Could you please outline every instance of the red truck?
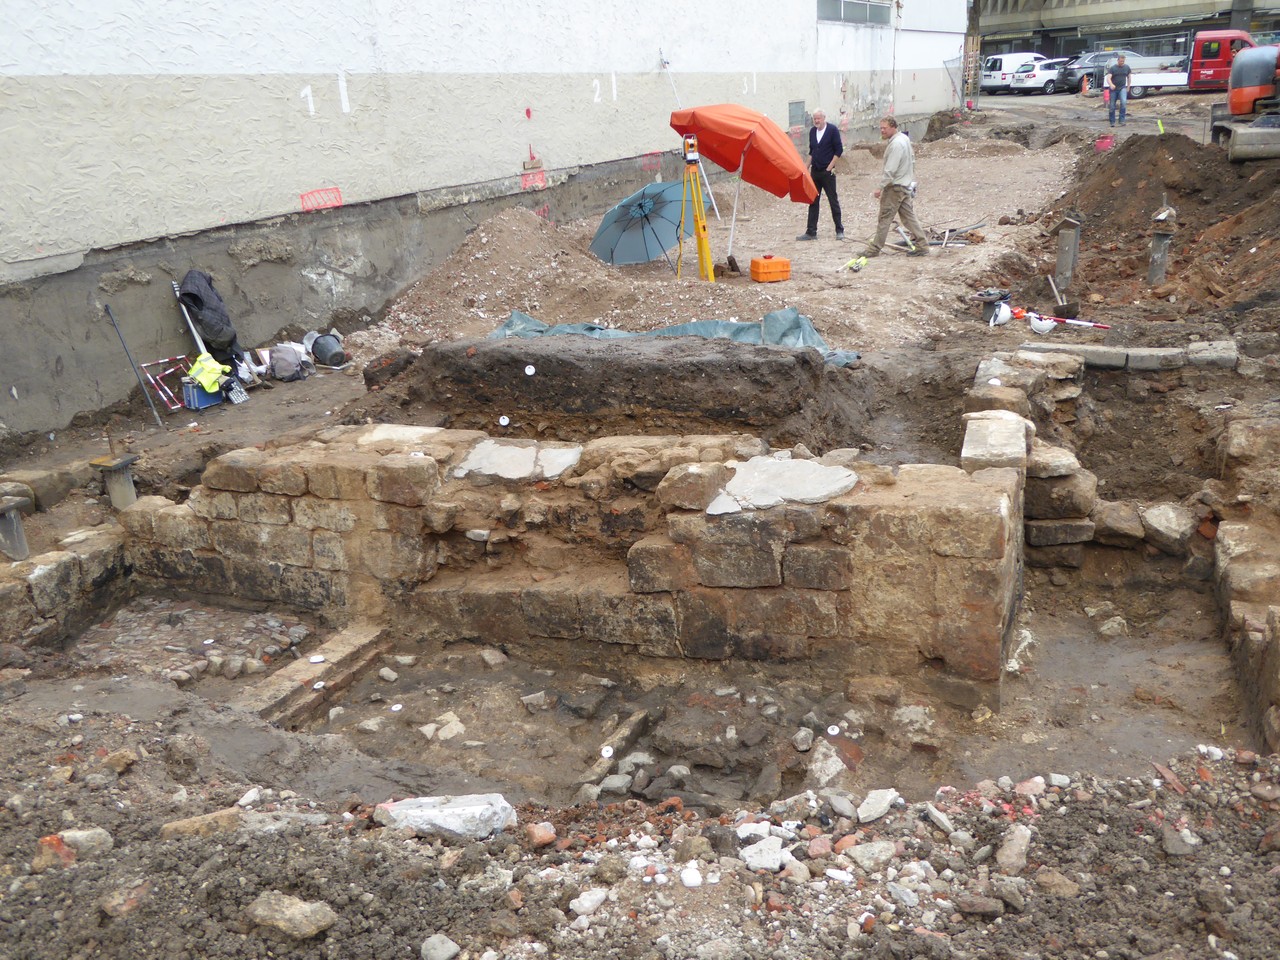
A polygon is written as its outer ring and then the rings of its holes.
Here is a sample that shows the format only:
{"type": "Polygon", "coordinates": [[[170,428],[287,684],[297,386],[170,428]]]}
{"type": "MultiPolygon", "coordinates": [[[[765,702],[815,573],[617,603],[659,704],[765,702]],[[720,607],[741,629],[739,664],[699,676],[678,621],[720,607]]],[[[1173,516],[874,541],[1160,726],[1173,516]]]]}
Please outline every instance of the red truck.
{"type": "Polygon", "coordinates": [[[1239,30],[1210,30],[1197,32],[1193,38],[1189,56],[1169,63],[1169,58],[1149,57],[1127,59],[1126,63],[1132,68],[1130,98],[1138,100],[1148,92],[1171,88],[1187,89],[1193,91],[1220,91],[1228,88],[1232,62],[1239,50],[1255,47],[1256,43],[1247,32],[1239,30]]]}

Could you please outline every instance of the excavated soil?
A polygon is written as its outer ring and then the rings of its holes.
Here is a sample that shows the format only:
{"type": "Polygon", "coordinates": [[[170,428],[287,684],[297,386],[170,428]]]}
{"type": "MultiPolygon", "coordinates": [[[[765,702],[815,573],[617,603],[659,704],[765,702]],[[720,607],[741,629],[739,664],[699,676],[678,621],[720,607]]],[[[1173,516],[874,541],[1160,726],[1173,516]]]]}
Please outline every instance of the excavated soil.
{"type": "MultiPolygon", "coordinates": [[[[372,672],[295,733],[224,706],[249,679],[211,681],[181,691],[157,676],[166,663],[216,644],[277,658],[305,654],[331,630],[279,610],[230,610],[216,598],[148,598],[104,615],[82,646],[63,653],[0,647],[0,667],[32,671],[1,683],[0,957],[453,957],[433,936],[449,938],[470,960],[525,957],[1240,958],[1272,957],[1280,926],[1280,762],[1253,755],[1208,583],[1188,580],[1173,560],[1099,547],[1079,572],[1028,570],[1017,656],[1001,714],[966,714],[908,700],[894,686],[760,666],[642,663],[566,649],[501,652],[501,638],[440,650],[421,646],[407,623],[383,674],[372,672]],[[374,823],[371,805],[392,798],[489,790],[519,803],[520,827],[483,842],[416,839],[374,823]],[[640,792],[572,804],[603,742],[641,709],[648,715],[634,764],[647,778],[640,792]],[[248,905],[268,890],[329,905],[335,919],[322,933],[293,937],[249,920],[248,905]],[[737,825],[765,817],[800,868],[751,871],[737,825]],[[813,749],[841,758],[849,797],[797,801],[813,749]],[[240,809],[241,830],[160,840],[161,824],[230,807],[240,809]],[[40,837],[92,826],[110,833],[111,847],[76,855],[40,837]],[[863,824],[852,806],[890,785],[903,797],[863,824]],[[452,716],[465,732],[428,742],[418,728],[452,716]],[[576,897],[596,888],[607,897],[594,911],[576,897]],[[885,859],[855,867],[858,849],[885,859]],[[523,830],[543,820],[552,840],[523,830]]],[[[690,396],[788,444],[859,445],[882,462],[955,461],[963,391],[979,359],[1034,337],[1025,327],[987,328],[972,292],[999,285],[1018,303],[1048,312],[1055,241],[1046,231],[1068,210],[1086,225],[1073,299],[1111,331],[1058,327],[1053,340],[1161,345],[1234,336],[1259,367],[1252,377],[1202,370],[1090,374],[1076,417],[1041,429],[1077,450],[1107,498],[1172,499],[1193,494],[1213,472],[1213,445],[1226,413],[1269,403],[1280,339],[1276,162],[1237,167],[1183,136],[1122,136],[1115,150],[1095,154],[1089,132],[1003,122],[981,113],[939,119],[946,138],[918,146],[921,220],[940,232],[965,226],[967,243],[920,261],[889,252],[856,273],[842,269],[860,245],[832,239],[825,208],[817,243],[797,243],[804,209],[745,189],[734,233],[734,257],[790,256],[792,280],[769,285],[730,275],[711,285],[658,263],[619,270],[586,254],[595,223],[552,224],[515,210],[480,225],[459,250],[348,342],[373,389],[342,373],[255,393],[247,404],[184,417],[163,435],[133,410],[114,413],[112,437],[141,454],[139,490],[181,498],[211,456],[327,417],[492,427],[502,413],[521,436],[689,429],[700,422],[690,396]],[[694,319],[755,319],[786,305],[810,317],[829,346],[864,354],[850,371],[719,344],[484,343],[513,308],[547,321],[646,330],[694,319]],[[1165,203],[1178,211],[1168,283],[1153,292],[1144,283],[1152,216],[1165,203]],[[567,415],[521,372],[579,363],[587,407],[567,415]],[[663,383],[663,351],[698,380],[663,383]],[[645,376],[619,386],[606,373],[647,363],[645,376]]],[[[865,237],[874,222],[875,152],[851,149],[840,183],[848,236],[865,237]]],[[[25,466],[100,454],[102,422],[23,445],[25,466]]],[[[71,527],[105,519],[101,498],[82,493],[32,524],[33,547],[49,547],[71,527]]],[[[732,192],[715,189],[724,218],[710,227],[717,261],[727,252],[732,192]]]]}

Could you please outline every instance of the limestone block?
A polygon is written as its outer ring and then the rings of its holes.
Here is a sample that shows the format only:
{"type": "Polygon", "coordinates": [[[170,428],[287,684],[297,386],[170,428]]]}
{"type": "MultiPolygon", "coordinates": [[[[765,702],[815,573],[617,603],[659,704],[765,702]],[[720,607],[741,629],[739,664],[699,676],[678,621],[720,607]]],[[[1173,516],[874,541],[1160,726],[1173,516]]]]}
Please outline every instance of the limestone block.
{"type": "Polygon", "coordinates": [[[1234,560],[1224,569],[1220,566],[1220,589],[1223,596],[1233,602],[1272,604],[1280,595],[1280,564],[1265,558],[1241,557],[1234,560]]]}
{"type": "Polygon", "coordinates": [[[692,545],[702,543],[735,546],[747,546],[782,545],[789,538],[789,527],[785,510],[772,510],[750,511],[720,516],[711,516],[694,513],[670,513],[667,518],[670,537],[673,541],[692,545]]]}
{"type": "Polygon", "coordinates": [[[454,528],[460,507],[455,503],[440,501],[434,501],[426,505],[422,515],[427,529],[435,533],[446,533],[454,528]]]}
{"type": "Polygon", "coordinates": [[[842,497],[828,505],[827,533],[831,540],[853,547],[855,569],[862,573],[888,558],[937,555],[993,559],[1004,557],[1012,542],[1015,520],[1007,484],[974,483],[964,472],[951,466],[932,471],[901,469],[898,484],[891,487],[874,487],[842,497]]]}
{"type": "Polygon", "coordinates": [[[667,470],[660,459],[652,457],[621,457],[611,463],[610,467],[618,480],[625,481],[642,490],[655,491],[666,475],[667,470]]]}
{"type": "Polygon", "coordinates": [[[264,493],[295,497],[305,494],[308,488],[306,471],[296,458],[295,452],[270,454],[257,470],[258,486],[264,493]]]}
{"type": "Polygon", "coordinates": [[[1079,543],[1037,547],[1028,546],[1025,551],[1025,562],[1028,567],[1043,568],[1066,568],[1077,569],[1083,566],[1084,558],[1084,545],[1079,543]]]}
{"type": "Polygon", "coordinates": [[[1031,419],[1031,408],[1026,392],[1020,388],[1009,386],[992,386],[984,381],[966,390],[963,412],[973,412],[998,409],[1010,411],[1026,418],[1031,419]]]}
{"type": "Polygon", "coordinates": [[[315,567],[320,570],[347,571],[349,566],[345,544],[341,534],[330,530],[318,529],[312,533],[312,547],[315,567]]]}
{"type": "Polygon", "coordinates": [[[532,440],[495,440],[486,438],[476,443],[452,472],[452,476],[459,478],[470,476],[487,477],[514,480],[529,480],[534,478],[537,466],[538,444],[532,440]]]}
{"type": "Polygon", "coordinates": [[[704,511],[731,476],[732,470],[721,463],[708,463],[694,462],[680,464],[672,468],[657,486],[656,492],[660,503],[669,509],[704,511]]]}
{"type": "Polygon", "coordinates": [[[1223,341],[1199,342],[1189,343],[1186,349],[1188,362],[1193,365],[1199,366],[1232,369],[1236,367],[1239,357],[1237,346],[1233,339],[1223,341]]]}
{"type": "Polygon", "coordinates": [[[1093,538],[1095,526],[1092,520],[1084,519],[1048,519],[1044,520],[1029,520],[1024,523],[1027,543],[1032,546],[1052,546],[1062,544],[1087,542],[1093,538]]]}
{"type": "Polygon", "coordinates": [[[410,506],[420,506],[430,502],[440,483],[439,469],[436,461],[428,457],[409,454],[393,454],[377,460],[367,474],[367,489],[369,497],[374,500],[410,506]]]}
{"type": "Polygon", "coordinates": [[[199,585],[199,590],[212,594],[233,594],[235,588],[230,575],[230,564],[226,557],[209,553],[197,553],[189,549],[171,547],[159,545],[146,545],[141,549],[136,549],[134,544],[126,543],[126,557],[136,576],[199,585]]]}
{"type": "Polygon", "coordinates": [[[752,632],[810,637],[831,637],[841,633],[841,624],[835,600],[826,591],[780,588],[747,591],[733,596],[729,609],[728,625],[735,634],[744,635],[752,632]]]}
{"type": "Polygon", "coordinates": [[[1012,361],[1015,365],[1036,367],[1043,370],[1050,380],[1067,381],[1082,381],[1085,367],[1084,359],[1077,355],[1018,349],[1013,355],[1012,361]]]}
{"type": "Polygon", "coordinates": [[[1154,371],[1180,368],[1187,363],[1187,354],[1183,348],[1128,347],[1128,369],[1138,371],[1154,371]]]}
{"type": "Polygon", "coordinates": [[[292,522],[291,505],[293,497],[261,493],[236,494],[236,516],[242,521],[252,523],[275,524],[287,524],[292,522]]]}
{"type": "Polygon", "coordinates": [[[1029,396],[1041,389],[1046,381],[1046,374],[1043,370],[1031,365],[1015,365],[1000,357],[991,357],[980,362],[973,381],[974,386],[1001,386],[1019,389],[1029,396]],[[993,379],[999,383],[991,383],[993,379]]]}
{"type": "Polygon", "coordinates": [[[826,513],[826,504],[812,504],[788,503],[782,508],[788,531],[786,539],[793,544],[820,539],[823,534],[823,524],[826,513]]]}
{"type": "Polygon", "coordinates": [[[1097,487],[1097,476],[1090,471],[1081,469],[1073,474],[1041,478],[1029,476],[1026,483],[1024,510],[1025,516],[1030,519],[1088,518],[1096,501],[1097,487]]]}
{"type": "Polygon", "coordinates": [[[348,581],[345,575],[339,572],[321,571],[273,562],[259,562],[248,560],[235,560],[228,563],[227,570],[231,582],[229,587],[238,597],[284,604],[312,610],[335,608],[340,609],[347,605],[348,581]]]}
{"type": "Polygon", "coordinates": [[[634,645],[641,654],[657,656],[680,656],[674,603],[670,594],[653,594],[637,595],[624,592],[612,593],[590,590],[579,595],[583,638],[611,644],[634,645]]]}
{"type": "Polygon", "coordinates": [[[664,536],[650,536],[633,543],[627,554],[627,561],[630,589],[636,593],[668,592],[688,587],[697,582],[688,545],[674,543],[664,536]]]}
{"type": "Polygon", "coordinates": [[[562,579],[533,585],[525,588],[519,597],[519,607],[529,634],[533,636],[563,639],[576,639],[582,636],[582,620],[580,604],[580,583],[562,579]]]}
{"type": "Polygon", "coordinates": [[[1003,410],[987,410],[962,414],[962,421],[967,424],[976,421],[999,421],[1011,423],[1021,423],[1025,432],[1026,454],[1030,454],[1036,435],[1036,428],[1034,423],[1029,419],[1009,411],[1003,410]]]}
{"type": "Polygon", "coordinates": [[[13,566],[12,573],[25,578],[29,586],[31,598],[38,614],[45,617],[63,616],[77,607],[82,589],[80,562],[75,554],[64,551],[50,551],[13,566]]]}
{"type": "Polygon", "coordinates": [[[1231,420],[1226,426],[1218,441],[1217,456],[1219,471],[1223,479],[1229,480],[1235,477],[1238,469],[1245,464],[1270,464],[1280,461],[1280,418],[1248,418],[1231,420]]]}
{"type": "Polygon", "coordinates": [[[1140,511],[1146,539],[1162,551],[1173,556],[1184,556],[1187,551],[1187,545],[1198,524],[1198,519],[1186,508],[1176,503],[1161,503],[1140,511]]]}
{"type": "Polygon", "coordinates": [[[1027,463],[1027,478],[1045,478],[1067,476],[1079,471],[1081,467],[1076,455],[1065,448],[1054,446],[1037,438],[1033,443],[1027,463]]]}
{"type": "Polygon", "coordinates": [[[236,494],[232,492],[214,490],[203,485],[193,488],[185,504],[199,517],[208,520],[216,519],[220,520],[237,519],[237,511],[236,494]]]}
{"type": "Polygon", "coordinates": [[[1124,348],[1095,345],[1044,343],[1027,343],[1019,346],[1019,352],[1049,353],[1074,355],[1080,357],[1088,367],[1104,369],[1124,369],[1128,360],[1128,351],[1124,348]]]}
{"type": "Polygon", "coordinates": [[[686,657],[717,660],[729,658],[735,652],[735,640],[729,628],[729,614],[730,600],[724,591],[697,588],[675,594],[676,615],[679,629],[680,644],[686,657]]]}
{"type": "Polygon", "coordinates": [[[993,420],[977,420],[966,424],[961,456],[961,467],[969,472],[992,467],[1010,467],[1021,469],[1025,466],[1027,454],[1027,433],[1021,422],[1013,422],[993,420]]]}
{"type": "Polygon", "coordinates": [[[372,458],[362,454],[326,451],[321,455],[310,453],[301,455],[299,461],[307,476],[309,492],[314,496],[325,499],[348,500],[367,500],[366,473],[372,458]]]}
{"type": "MultiPolygon", "coordinates": [[[[312,496],[300,496],[292,500],[291,507],[294,524],[306,529],[339,532],[347,532],[356,528],[357,516],[351,503],[338,500],[324,499],[312,496]]],[[[380,528],[375,520],[375,528],[380,528]]]]}
{"type": "Polygon", "coordinates": [[[19,470],[7,471],[0,475],[0,480],[23,484],[31,490],[35,509],[42,511],[47,511],[67,497],[71,491],[79,485],[72,470],[59,469],[19,470]]]}
{"type": "Polygon", "coordinates": [[[1143,542],[1146,536],[1137,501],[1120,501],[1112,502],[1097,500],[1090,515],[1095,524],[1094,540],[1109,546],[1132,548],[1143,542]]]}
{"type": "Polygon", "coordinates": [[[361,553],[365,569],[379,580],[402,580],[417,582],[429,580],[435,574],[438,563],[438,548],[435,539],[394,533],[387,531],[371,531],[361,540],[361,553]]]}
{"type": "Polygon", "coordinates": [[[98,527],[75,531],[59,542],[61,550],[75,554],[80,560],[81,579],[86,591],[93,591],[120,580],[125,574],[124,551],[125,532],[118,528],[98,527]]]}
{"type": "Polygon", "coordinates": [[[692,544],[692,559],[698,582],[708,587],[756,587],[777,586],[782,583],[781,559],[783,552],[782,543],[751,546],[703,542],[692,544]]]}
{"type": "Polygon", "coordinates": [[[13,642],[25,632],[39,617],[33,600],[28,582],[23,578],[17,579],[0,580],[0,636],[9,642],[13,642]]]}
{"type": "Polygon", "coordinates": [[[262,451],[252,448],[246,448],[232,451],[217,457],[208,464],[202,477],[203,485],[212,489],[242,492],[251,492],[258,489],[257,470],[267,460],[267,455],[262,451]]]}
{"type": "Polygon", "coordinates": [[[941,608],[937,590],[936,559],[925,553],[907,556],[898,553],[885,555],[876,560],[854,565],[858,573],[849,590],[833,594],[838,600],[844,635],[869,641],[908,642],[914,648],[916,636],[932,632],[941,608]]]}
{"type": "Polygon", "coordinates": [[[159,510],[174,505],[172,501],[160,496],[146,496],[140,498],[131,505],[117,514],[117,518],[130,537],[145,541],[151,541],[154,537],[154,517],[159,510]]]}
{"type": "Polygon", "coordinates": [[[920,648],[925,657],[944,659],[950,672],[973,679],[996,680],[1001,676],[1004,662],[1003,643],[1015,606],[1018,590],[1018,568],[1011,558],[1008,562],[977,564],[955,560],[942,561],[935,569],[935,595],[938,599],[938,615],[932,624],[932,629],[921,635],[920,648]]]}
{"type": "Polygon", "coordinates": [[[848,590],[852,584],[854,575],[852,554],[847,548],[832,544],[815,543],[811,544],[790,544],[785,549],[783,557],[783,581],[786,586],[795,588],[833,591],[848,590]]]}
{"type": "Polygon", "coordinates": [[[503,642],[511,638],[525,638],[530,634],[522,610],[522,590],[520,586],[493,578],[478,577],[465,588],[451,587],[435,591],[433,583],[413,594],[413,608],[422,612],[419,621],[426,630],[426,638],[445,640],[472,639],[488,642],[503,642]]]}
{"type": "Polygon", "coordinates": [[[157,511],[154,516],[154,541],[173,547],[196,550],[210,548],[209,522],[199,517],[185,504],[167,506],[157,511]]]}
{"type": "Polygon", "coordinates": [[[291,566],[307,567],[311,565],[311,536],[308,530],[292,526],[249,524],[239,521],[209,521],[213,548],[229,557],[263,561],[273,561],[291,566]]]}

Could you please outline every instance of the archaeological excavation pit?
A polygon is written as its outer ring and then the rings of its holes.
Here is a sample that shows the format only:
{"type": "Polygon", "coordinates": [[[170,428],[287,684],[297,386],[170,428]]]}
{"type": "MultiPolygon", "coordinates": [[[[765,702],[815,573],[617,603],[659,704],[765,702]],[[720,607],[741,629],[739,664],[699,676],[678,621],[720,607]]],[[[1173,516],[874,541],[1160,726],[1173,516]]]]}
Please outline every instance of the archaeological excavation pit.
{"type": "MultiPolygon", "coordinates": [[[[153,651],[131,665],[291,732],[344,735],[383,772],[344,771],[353,790],[504,791],[550,803],[677,796],[706,811],[886,778],[920,796],[989,762],[1056,752],[1064,766],[1104,769],[1216,737],[1277,745],[1278,656],[1266,598],[1275,581],[1269,500],[1280,421],[1242,398],[1254,391],[1229,340],[1185,348],[1081,345],[1062,352],[1028,349],[977,357],[939,353],[900,384],[887,374],[907,366],[886,355],[838,370],[812,351],[664,341],[629,347],[564,337],[557,342],[485,342],[441,345],[331,424],[217,456],[182,502],[146,495],[118,514],[120,529],[99,528],[14,568],[4,586],[7,624],[48,644],[67,641],[111,607],[118,615],[89,631],[81,654],[143,638],[153,651]],[[914,408],[885,400],[903,389],[933,401],[914,408]]],[[[100,658],[104,674],[130,669],[100,658]]]]}

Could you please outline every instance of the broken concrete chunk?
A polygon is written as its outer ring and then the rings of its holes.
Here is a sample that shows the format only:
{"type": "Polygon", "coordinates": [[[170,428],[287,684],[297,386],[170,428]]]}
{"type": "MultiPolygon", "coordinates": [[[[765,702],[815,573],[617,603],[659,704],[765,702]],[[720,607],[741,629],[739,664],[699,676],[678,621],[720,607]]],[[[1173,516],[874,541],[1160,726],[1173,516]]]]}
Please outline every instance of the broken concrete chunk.
{"type": "Polygon", "coordinates": [[[399,829],[412,829],[417,836],[440,836],[450,839],[482,839],[516,825],[516,814],[511,805],[499,794],[482,794],[451,797],[419,797],[377,805],[373,817],[379,824],[399,829]]]}
{"type": "Polygon", "coordinates": [[[246,910],[246,917],[257,925],[269,927],[295,940],[304,940],[315,936],[332,926],[338,919],[336,912],[322,901],[305,901],[274,890],[265,892],[252,902],[246,910]]]}
{"type": "Polygon", "coordinates": [[[899,797],[898,792],[892,788],[871,790],[857,810],[859,823],[871,822],[885,816],[899,797]]]}

